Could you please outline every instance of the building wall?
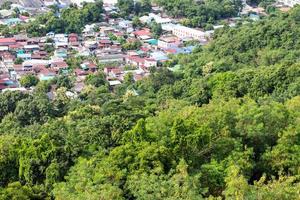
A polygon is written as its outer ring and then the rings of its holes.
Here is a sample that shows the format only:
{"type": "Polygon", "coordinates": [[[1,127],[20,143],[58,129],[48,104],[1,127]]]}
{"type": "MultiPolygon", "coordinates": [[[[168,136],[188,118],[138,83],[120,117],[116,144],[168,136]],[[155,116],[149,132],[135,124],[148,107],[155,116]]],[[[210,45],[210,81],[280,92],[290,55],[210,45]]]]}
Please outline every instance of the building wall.
{"type": "Polygon", "coordinates": [[[161,40],[158,40],[158,48],[161,48],[166,49],[175,47],[177,46],[173,43],[169,43],[165,41],[161,40]]]}
{"type": "Polygon", "coordinates": [[[194,29],[179,25],[175,26],[173,26],[172,34],[173,34],[178,37],[181,38],[186,38],[190,37],[194,39],[199,40],[205,39],[205,33],[199,30],[194,29]]]}

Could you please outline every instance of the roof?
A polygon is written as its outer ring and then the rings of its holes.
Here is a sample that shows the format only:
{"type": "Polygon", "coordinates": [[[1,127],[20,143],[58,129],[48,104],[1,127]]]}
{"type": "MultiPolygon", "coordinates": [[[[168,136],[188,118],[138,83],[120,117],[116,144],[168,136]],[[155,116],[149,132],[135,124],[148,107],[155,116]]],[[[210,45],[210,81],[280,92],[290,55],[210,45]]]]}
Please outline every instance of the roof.
{"type": "Polygon", "coordinates": [[[137,56],[129,56],[128,59],[135,62],[141,63],[145,62],[145,59],[137,56]]]}
{"type": "Polygon", "coordinates": [[[22,15],[20,15],[19,18],[24,21],[28,19],[29,19],[29,17],[22,15]]]}
{"type": "Polygon", "coordinates": [[[152,39],[151,38],[151,36],[149,35],[143,35],[139,36],[141,38],[139,39],[146,40],[152,39]]]}
{"type": "Polygon", "coordinates": [[[52,62],[52,65],[54,65],[54,67],[63,68],[68,67],[68,64],[66,62],[62,61],[55,61],[57,62],[52,62]]]}
{"type": "Polygon", "coordinates": [[[112,86],[119,85],[122,83],[118,80],[112,80],[114,81],[109,81],[109,85],[112,86]]]}
{"type": "Polygon", "coordinates": [[[168,57],[162,52],[156,51],[158,52],[155,52],[151,53],[151,57],[157,61],[161,61],[168,60],[168,57]]]}
{"type": "Polygon", "coordinates": [[[172,54],[176,54],[177,52],[177,50],[173,48],[169,48],[171,49],[166,49],[165,52],[172,54]]]}
{"type": "Polygon", "coordinates": [[[17,57],[20,58],[31,58],[31,54],[17,54],[17,57]]]}
{"type": "Polygon", "coordinates": [[[6,19],[3,21],[7,24],[18,23],[22,21],[21,19],[17,18],[8,18],[10,19],[6,19]]]}
{"type": "Polygon", "coordinates": [[[15,43],[16,41],[16,39],[14,38],[0,38],[0,43],[15,43]]]}
{"type": "Polygon", "coordinates": [[[149,29],[144,29],[137,31],[133,32],[134,35],[139,36],[146,36],[151,35],[151,33],[149,29]]]}
{"type": "Polygon", "coordinates": [[[178,38],[173,36],[168,36],[166,37],[160,37],[159,40],[162,41],[169,43],[172,43],[178,41],[178,38]]]}
{"type": "Polygon", "coordinates": [[[116,36],[123,36],[125,34],[121,32],[114,32],[113,34],[116,36]]]}
{"type": "Polygon", "coordinates": [[[12,59],[15,57],[13,55],[9,53],[4,53],[6,54],[3,54],[2,58],[5,59],[12,59]]]}
{"type": "Polygon", "coordinates": [[[25,46],[19,43],[17,43],[15,44],[9,45],[10,50],[11,49],[15,49],[22,48],[25,46]]]}
{"type": "Polygon", "coordinates": [[[146,47],[141,47],[140,50],[146,52],[150,51],[150,49],[146,47]]]}
{"type": "Polygon", "coordinates": [[[9,48],[6,46],[0,46],[0,51],[8,51],[9,48]]]}
{"type": "Polygon", "coordinates": [[[121,74],[122,72],[123,71],[119,68],[113,68],[109,71],[112,73],[117,74],[121,74]]]}
{"type": "Polygon", "coordinates": [[[158,44],[158,40],[154,39],[150,39],[146,41],[148,43],[152,45],[157,45],[158,44]]]}
{"type": "Polygon", "coordinates": [[[48,65],[49,63],[49,61],[47,60],[27,60],[23,62],[23,66],[29,66],[44,65],[48,65]]]}
{"type": "Polygon", "coordinates": [[[99,40],[99,43],[104,44],[111,44],[111,42],[112,41],[108,40],[102,39],[104,40],[99,40]]]}
{"type": "Polygon", "coordinates": [[[76,68],[74,71],[77,75],[81,76],[82,75],[86,75],[89,73],[87,71],[76,68]]]}
{"type": "Polygon", "coordinates": [[[30,58],[35,59],[42,59],[42,56],[39,54],[34,54],[30,56],[32,57],[30,58]]]}
{"type": "Polygon", "coordinates": [[[39,73],[40,75],[47,76],[55,76],[56,74],[56,73],[46,68],[43,68],[39,73]]]}

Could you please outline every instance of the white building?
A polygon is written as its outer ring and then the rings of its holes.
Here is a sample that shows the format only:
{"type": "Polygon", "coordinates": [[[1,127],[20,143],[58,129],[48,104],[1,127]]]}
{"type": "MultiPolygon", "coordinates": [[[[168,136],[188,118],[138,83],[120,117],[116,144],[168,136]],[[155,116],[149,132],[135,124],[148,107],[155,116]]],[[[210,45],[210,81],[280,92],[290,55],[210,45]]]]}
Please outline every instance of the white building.
{"type": "Polygon", "coordinates": [[[178,39],[177,40],[174,36],[172,37],[162,37],[158,39],[158,48],[160,48],[165,49],[178,47],[179,44],[178,39]]]}
{"type": "Polygon", "coordinates": [[[172,25],[171,28],[172,34],[176,36],[181,39],[190,38],[192,38],[196,40],[206,40],[210,35],[210,33],[195,29],[180,25],[172,25]]]}
{"type": "Polygon", "coordinates": [[[144,16],[140,17],[140,21],[143,23],[151,23],[151,21],[154,21],[159,24],[167,24],[172,22],[172,19],[168,18],[163,18],[153,13],[150,13],[149,16],[144,16]]]}
{"type": "Polygon", "coordinates": [[[118,23],[119,27],[124,28],[122,29],[126,29],[132,27],[132,22],[127,20],[123,20],[118,23]]]}

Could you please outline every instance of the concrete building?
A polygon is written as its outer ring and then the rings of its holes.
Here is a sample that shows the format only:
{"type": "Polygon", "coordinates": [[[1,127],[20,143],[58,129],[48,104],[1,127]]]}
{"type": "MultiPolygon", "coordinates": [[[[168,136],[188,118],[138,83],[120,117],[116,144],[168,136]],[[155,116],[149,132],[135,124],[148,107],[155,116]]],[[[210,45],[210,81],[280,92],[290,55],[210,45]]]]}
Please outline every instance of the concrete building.
{"type": "Polygon", "coordinates": [[[178,47],[180,43],[180,42],[177,38],[173,36],[174,37],[162,37],[158,39],[158,45],[157,43],[158,48],[166,49],[171,48],[178,47]]]}
{"type": "Polygon", "coordinates": [[[205,40],[209,35],[204,32],[200,30],[195,29],[180,25],[177,24],[172,27],[172,34],[182,39],[187,38],[192,38],[196,40],[205,40]]]}
{"type": "Polygon", "coordinates": [[[167,24],[172,22],[172,19],[168,18],[163,18],[158,15],[154,14],[155,13],[150,13],[147,17],[147,15],[140,17],[140,21],[143,23],[148,23],[148,24],[152,22],[153,21],[154,21],[159,24],[167,24]]]}

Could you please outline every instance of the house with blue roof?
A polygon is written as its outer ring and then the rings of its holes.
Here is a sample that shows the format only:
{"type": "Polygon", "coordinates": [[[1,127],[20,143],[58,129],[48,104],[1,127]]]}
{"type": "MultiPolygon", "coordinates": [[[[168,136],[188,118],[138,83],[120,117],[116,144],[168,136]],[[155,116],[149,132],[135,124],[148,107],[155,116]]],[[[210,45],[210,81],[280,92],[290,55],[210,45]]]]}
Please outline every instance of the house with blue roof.
{"type": "Polygon", "coordinates": [[[63,59],[67,58],[67,50],[65,49],[57,49],[54,53],[54,57],[61,58],[65,58],[63,59]]]}
{"type": "Polygon", "coordinates": [[[17,53],[17,58],[20,58],[24,60],[30,60],[32,55],[29,53],[17,53]]]}
{"type": "Polygon", "coordinates": [[[6,25],[10,26],[18,24],[22,22],[22,20],[18,18],[11,18],[3,20],[3,23],[6,25]]]}
{"type": "Polygon", "coordinates": [[[163,52],[161,51],[157,51],[150,54],[152,55],[150,57],[157,61],[160,61],[161,62],[169,60],[168,56],[163,52]]]}

